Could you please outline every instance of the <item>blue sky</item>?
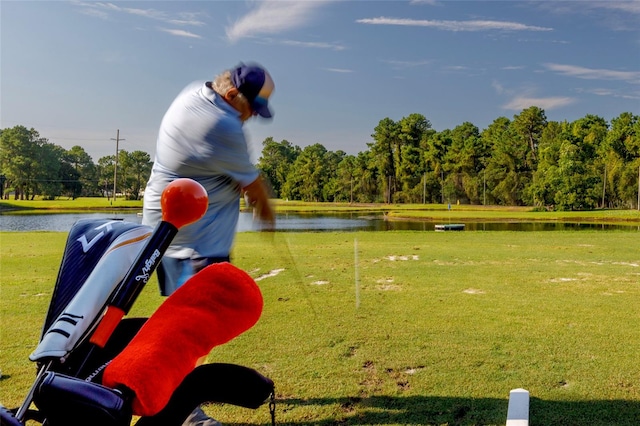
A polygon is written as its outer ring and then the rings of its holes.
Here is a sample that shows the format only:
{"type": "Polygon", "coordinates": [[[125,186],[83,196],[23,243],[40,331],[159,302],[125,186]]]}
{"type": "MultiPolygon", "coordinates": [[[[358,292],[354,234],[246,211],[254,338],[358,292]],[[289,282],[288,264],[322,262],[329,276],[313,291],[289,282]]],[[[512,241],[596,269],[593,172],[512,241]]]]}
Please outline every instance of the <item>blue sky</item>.
{"type": "Polygon", "coordinates": [[[438,132],[470,121],[482,130],[500,116],[511,118],[533,104],[544,109],[549,120],[572,121],[593,113],[609,121],[627,110],[640,115],[640,1],[351,1],[102,1],[0,1],[0,6],[0,128],[23,125],[37,129],[43,138],[67,148],[81,144],[96,162],[102,156],[115,154],[116,129],[120,129],[120,149],[154,152],[158,124],[172,99],[189,81],[209,79],[239,62],[260,62],[271,72],[277,86],[271,102],[276,117],[271,121],[253,120],[245,126],[254,158],[259,156],[262,141],[269,136],[303,147],[315,143],[351,154],[365,151],[378,122],[387,117],[397,120],[416,112],[424,115],[438,132]]]}

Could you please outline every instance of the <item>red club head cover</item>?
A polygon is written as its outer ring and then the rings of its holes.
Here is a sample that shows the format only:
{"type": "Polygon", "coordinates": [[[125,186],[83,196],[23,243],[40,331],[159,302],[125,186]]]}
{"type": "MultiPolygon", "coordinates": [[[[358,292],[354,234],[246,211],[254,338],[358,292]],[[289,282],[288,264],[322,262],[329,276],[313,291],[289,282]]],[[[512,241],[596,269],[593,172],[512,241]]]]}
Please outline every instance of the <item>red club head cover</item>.
{"type": "Polygon", "coordinates": [[[226,343],[250,328],[258,321],[262,311],[263,301],[260,289],[248,274],[229,263],[220,263],[208,266],[192,277],[161,304],[155,313],[151,316],[126,348],[106,367],[103,377],[103,385],[113,388],[124,386],[134,391],[133,414],[141,416],[152,416],[159,412],[168,402],[174,391],[187,375],[193,370],[198,359],[208,354],[213,347],[226,343]]]}

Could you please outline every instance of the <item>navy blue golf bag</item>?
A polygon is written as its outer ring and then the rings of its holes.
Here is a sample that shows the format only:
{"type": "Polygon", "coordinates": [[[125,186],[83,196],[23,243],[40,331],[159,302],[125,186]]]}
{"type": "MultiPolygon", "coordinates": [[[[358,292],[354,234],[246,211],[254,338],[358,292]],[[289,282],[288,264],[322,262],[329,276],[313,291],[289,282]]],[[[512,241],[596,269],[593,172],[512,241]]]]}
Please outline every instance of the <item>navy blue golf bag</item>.
{"type": "MultiPolygon", "coordinates": [[[[101,384],[101,375],[111,360],[124,350],[148,319],[125,317],[178,230],[176,226],[164,220],[155,228],[119,220],[79,220],[70,230],[39,343],[28,358],[37,365],[36,377],[21,406],[10,409],[0,405],[0,426],[24,426],[30,420],[49,426],[130,426],[133,417],[132,401],[135,396],[128,388],[111,388],[101,384]]],[[[140,426],[179,426],[195,407],[206,402],[222,402],[249,408],[258,408],[271,397],[273,406],[274,383],[253,369],[233,364],[214,363],[199,366],[184,378],[162,411],[152,416],[141,417],[136,424],[140,426]]]]}

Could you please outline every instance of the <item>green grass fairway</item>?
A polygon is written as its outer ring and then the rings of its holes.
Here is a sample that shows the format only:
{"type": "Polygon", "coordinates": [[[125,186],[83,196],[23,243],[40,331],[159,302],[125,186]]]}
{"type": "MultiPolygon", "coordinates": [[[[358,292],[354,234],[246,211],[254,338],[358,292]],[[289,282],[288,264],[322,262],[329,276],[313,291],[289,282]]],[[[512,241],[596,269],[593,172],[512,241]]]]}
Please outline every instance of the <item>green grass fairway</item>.
{"type": "MultiPolygon", "coordinates": [[[[210,362],[233,362],[254,368],[276,381],[277,419],[279,425],[505,425],[509,390],[523,387],[531,392],[531,425],[637,426],[640,422],[640,235],[639,231],[467,232],[239,233],[233,261],[256,279],[266,300],[262,317],[256,326],[228,344],[213,349],[210,362]]],[[[37,343],[67,234],[61,233],[5,233],[0,233],[0,252],[2,337],[0,399],[5,406],[19,405],[34,377],[35,367],[27,358],[37,343]]],[[[270,425],[267,405],[255,411],[236,407],[213,405],[206,410],[226,425],[270,425]]],[[[154,277],[142,294],[130,315],[149,315],[161,302],[154,277]]]]}

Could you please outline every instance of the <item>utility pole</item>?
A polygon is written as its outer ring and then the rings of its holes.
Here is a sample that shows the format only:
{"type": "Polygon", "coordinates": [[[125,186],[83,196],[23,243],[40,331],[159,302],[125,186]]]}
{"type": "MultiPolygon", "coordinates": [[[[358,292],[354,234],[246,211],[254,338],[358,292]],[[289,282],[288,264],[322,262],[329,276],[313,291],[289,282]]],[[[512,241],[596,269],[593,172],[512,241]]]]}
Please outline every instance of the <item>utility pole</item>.
{"type": "Polygon", "coordinates": [[[126,139],[120,139],[119,134],[119,129],[117,129],[117,135],[115,139],[111,137],[111,140],[115,140],[116,142],[115,162],[114,169],[114,177],[113,196],[113,200],[115,203],[116,198],[116,194],[117,174],[118,159],[119,147],[119,141],[123,141],[126,139]]]}
{"type": "Polygon", "coordinates": [[[353,177],[351,177],[350,182],[350,202],[352,205],[353,201],[353,177]]]}
{"type": "Polygon", "coordinates": [[[483,206],[486,205],[486,169],[483,169],[483,206]]]}
{"type": "Polygon", "coordinates": [[[441,203],[444,204],[444,183],[443,170],[441,170],[441,203]]]}
{"type": "Polygon", "coordinates": [[[606,178],[607,180],[606,171],[606,166],[605,164],[604,171],[603,187],[602,202],[602,207],[604,210],[605,206],[605,202],[606,188],[606,178]]]}

